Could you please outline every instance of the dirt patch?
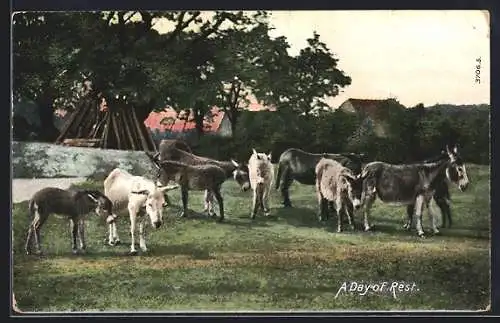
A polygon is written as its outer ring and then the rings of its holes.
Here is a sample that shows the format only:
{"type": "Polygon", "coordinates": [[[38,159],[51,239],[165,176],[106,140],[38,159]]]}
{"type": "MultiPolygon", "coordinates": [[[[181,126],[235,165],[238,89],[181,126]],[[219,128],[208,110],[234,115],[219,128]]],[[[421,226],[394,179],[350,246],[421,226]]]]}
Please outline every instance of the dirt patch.
{"type": "Polygon", "coordinates": [[[37,191],[45,187],[56,187],[61,189],[65,189],[69,188],[71,184],[74,184],[83,182],[87,179],[83,178],[75,177],[77,178],[38,178],[28,179],[20,178],[12,180],[12,203],[18,203],[29,200],[33,195],[37,191]]]}

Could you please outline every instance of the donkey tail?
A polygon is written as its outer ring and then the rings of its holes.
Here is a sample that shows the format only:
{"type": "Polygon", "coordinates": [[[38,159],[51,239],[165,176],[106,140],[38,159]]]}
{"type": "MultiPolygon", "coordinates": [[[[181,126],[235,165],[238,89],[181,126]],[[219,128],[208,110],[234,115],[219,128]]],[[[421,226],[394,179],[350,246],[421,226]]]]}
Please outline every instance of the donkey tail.
{"type": "Polygon", "coordinates": [[[275,184],[275,189],[278,190],[279,190],[281,182],[282,171],[282,167],[281,162],[278,162],[275,184]]]}

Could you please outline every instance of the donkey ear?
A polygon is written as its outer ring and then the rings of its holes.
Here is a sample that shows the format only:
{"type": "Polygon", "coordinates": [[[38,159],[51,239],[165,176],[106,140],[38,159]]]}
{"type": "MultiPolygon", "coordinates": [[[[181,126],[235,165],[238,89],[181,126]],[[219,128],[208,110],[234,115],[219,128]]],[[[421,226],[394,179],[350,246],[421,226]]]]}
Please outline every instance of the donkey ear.
{"type": "Polygon", "coordinates": [[[272,152],[270,152],[267,156],[270,162],[272,159],[272,152]]]}
{"type": "Polygon", "coordinates": [[[448,145],[446,145],[446,152],[449,154],[451,154],[451,152],[448,145]]]}
{"type": "Polygon", "coordinates": [[[252,148],[252,152],[254,155],[258,155],[258,154],[254,148],[252,148]]]}
{"type": "Polygon", "coordinates": [[[232,159],[231,158],[231,162],[235,167],[239,167],[239,164],[235,161],[232,159]]]}
{"type": "Polygon", "coordinates": [[[457,145],[454,145],[453,150],[453,151],[455,154],[458,153],[458,149],[457,145]]]}

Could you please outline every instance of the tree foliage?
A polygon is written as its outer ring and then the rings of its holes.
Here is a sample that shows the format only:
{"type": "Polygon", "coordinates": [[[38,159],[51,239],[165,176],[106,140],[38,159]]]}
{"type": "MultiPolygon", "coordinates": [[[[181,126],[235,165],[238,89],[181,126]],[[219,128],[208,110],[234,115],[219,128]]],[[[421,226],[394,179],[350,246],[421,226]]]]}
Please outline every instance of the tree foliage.
{"type": "Polygon", "coordinates": [[[139,117],[144,119],[153,110],[162,109],[167,105],[177,110],[188,110],[196,122],[199,133],[203,132],[203,119],[209,116],[212,106],[218,106],[228,114],[234,131],[241,111],[248,105],[248,95],[252,94],[266,105],[272,105],[279,110],[308,114],[313,108],[326,106],[325,97],[337,95],[339,88],[350,84],[350,78],[337,68],[338,61],[316,32],[296,57],[288,54],[290,46],[285,37],[272,38],[270,34],[269,13],[264,11],[216,11],[211,14],[198,11],[107,11],[103,12],[63,12],[18,13],[14,17],[14,92],[16,99],[23,98],[37,100],[46,120],[55,103],[60,107],[71,107],[81,96],[77,91],[85,79],[91,79],[93,91],[116,101],[123,101],[136,110],[139,117]],[[154,27],[161,21],[172,26],[169,31],[161,34],[154,27]]]}

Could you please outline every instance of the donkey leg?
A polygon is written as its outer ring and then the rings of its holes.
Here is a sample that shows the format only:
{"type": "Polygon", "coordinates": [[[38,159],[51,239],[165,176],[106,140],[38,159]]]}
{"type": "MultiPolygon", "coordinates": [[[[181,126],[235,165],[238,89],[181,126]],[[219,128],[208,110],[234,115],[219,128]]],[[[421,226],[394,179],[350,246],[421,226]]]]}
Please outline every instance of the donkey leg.
{"type": "Polygon", "coordinates": [[[83,252],[85,252],[86,248],[85,233],[85,222],[83,218],[80,218],[78,222],[78,234],[79,238],[80,248],[82,251],[83,252]]]}
{"type": "Polygon", "coordinates": [[[371,209],[373,205],[374,201],[374,197],[370,196],[368,196],[366,200],[365,199],[363,214],[364,212],[364,231],[368,231],[372,228],[370,227],[368,218],[370,217],[371,209]]]}
{"type": "Polygon", "coordinates": [[[258,187],[256,187],[253,191],[252,209],[251,214],[251,219],[255,219],[256,214],[257,210],[258,201],[259,197],[258,198],[259,193],[258,191],[258,187]]]}
{"type": "Polygon", "coordinates": [[[205,190],[205,209],[204,211],[208,213],[208,215],[213,217],[217,215],[216,214],[214,210],[214,197],[212,191],[208,190],[205,190]]]}
{"type": "Polygon", "coordinates": [[[113,222],[112,225],[112,233],[114,244],[114,245],[118,245],[121,244],[120,238],[119,238],[117,230],[116,222],[113,222]]]}
{"type": "Polygon", "coordinates": [[[104,239],[104,243],[109,245],[110,246],[114,246],[113,240],[112,227],[113,229],[112,224],[108,224],[108,234],[107,238],[104,239]]]}
{"type": "Polygon", "coordinates": [[[78,252],[77,242],[78,230],[79,232],[78,224],[78,220],[75,216],[74,218],[70,218],[71,233],[72,243],[72,252],[73,254],[77,254],[78,252]]]}
{"type": "Polygon", "coordinates": [[[35,225],[37,220],[35,218],[30,224],[29,226],[25,244],[25,252],[27,255],[31,254],[31,244],[34,238],[35,232],[35,225]]]}
{"type": "Polygon", "coordinates": [[[136,228],[137,214],[135,210],[129,208],[130,224],[131,243],[130,248],[130,254],[136,254],[137,252],[137,250],[135,248],[135,232],[136,228]]]}
{"type": "Polygon", "coordinates": [[[412,223],[414,211],[415,211],[415,204],[409,204],[411,205],[407,205],[406,212],[406,220],[403,226],[403,228],[409,231],[410,230],[411,230],[412,223]]]}
{"type": "Polygon", "coordinates": [[[184,217],[187,215],[188,199],[189,196],[188,189],[183,187],[182,186],[181,191],[182,207],[182,211],[180,217],[184,217]]]}
{"type": "Polygon", "coordinates": [[[47,219],[48,215],[49,214],[43,214],[37,213],[37,216],[35,216],[34,227],[34,234],[36,246],[36,251],[37,255],[42,253],[41,244],[41,233],[40,235],[41,228],[47,219]]]}
{"type": "Polygon", "coordinates": [[[343,205],[345,205],[345,212],[347,215],[349,225],[352,231],[353,230],[355,229],[353,216],[354,214],[354,208],[352,204],[353,203],[347,202],[343,205]]]}
{"type": "Polygon", "coordinates": [[[217,201],[219,207],[219,211],[220,215],[218,221],[218,222],[222,222],[224,219],[225,214],[224,213],[224,205],[222,196],[220,191],[220,187],[218,187],[213,193],[217,201]]]}
{"type": "Polygon", "coordinates": [[[339,232],[339,234],[342,230],[342,210],[343,212],[342,202],[340,197],[337,197],[335,201],[335,207],[337,214],[337,232],[339,232]]]}
{"type": "Polygon", "coordinates": [[[416,223],[417,233],[420,237],[424,237],[424,232],[422,226],[422,216],[424,204],[424,198],[422,195],[418,195],[416,199],[415,206],[415,213],[416,223]]]}
{"type": "Polygon", "coordinates": [[[265,189],[264,187],[262,198],[262,206],[265,217],[270,215],[269,198],[270,187],[266,187],[265,189]]]}
{"type": "Polygon", "coordinates": [[[430,200],[425,200],[424,203],[426,209],[428,214],[431,219],[431,222],[434,235],[435,234],[439,234],[439,230],[437,226],[437,219],[436,215],[430,206],[430,200]]]}
{"type": "Polygon", "coordinates": [[[28,231],[26,240],[25,245],[25,252],[27,255],[31,254],[31,243],[34,232],[34,228],[33,224],[30,224],[28,231]]]}
{"type": "Polygon", "coordinates": [[[283,206],[286,207],[292,207],[292,206],[289,195],[289,188],[294,180],[291,177],[290,170],[286,167],[283,171],[281,189],[281,193],[283,200],[283,206]]]}
{"type": "Polygon", "coordinates": [[[316,190],[316,195],[318,203],[318,208],[317,215],[318,219],[320,222],[323,221],[325,212],[324,208],[326,201],[321,193],[318,183],[317,182],[315,186],[316,190]]]}
{"type": "Polygon", "coordinates": [[[143,217],[139,222],[139,245],[141,249],[143,252],[147,252],[147,248],[145,238],[145,230],[146,222],[145,218],[147,217],[143,217]]]}
{"type": "Polygon", "coordinates": [[[435,199],[436,203],[440,209],[442,216],[442,227],[446,227],[451,228],[452,223],[451,212],[449,201],[445,198],[437,198],[439,199],[435,199]],[[445,224],[448,222],[448,225],[445,224]]]}
{"type": "Polygon", "coordinates": [[[204,212],[208,214],[210,214],[209,211],[210,206],[209,203],[209,194],[210,194],[208,189],[207,188],[204,192],[204,212]]]}

